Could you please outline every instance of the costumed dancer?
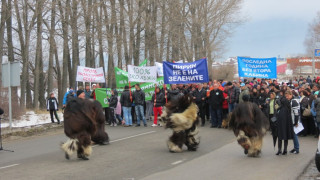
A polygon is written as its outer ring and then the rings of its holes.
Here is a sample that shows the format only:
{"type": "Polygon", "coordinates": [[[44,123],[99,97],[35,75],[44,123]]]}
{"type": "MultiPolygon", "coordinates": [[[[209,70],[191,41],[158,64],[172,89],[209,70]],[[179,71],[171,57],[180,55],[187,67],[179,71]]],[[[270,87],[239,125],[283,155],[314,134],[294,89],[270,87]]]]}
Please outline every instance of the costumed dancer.
{"type": "Polygon", "coordinates": [[[85,94],[83,90],[77,90],[77,98],[72,99],[67,105],[64,111],[64,129],[65,133],[70,139],[66,142],[61,145],[61,147],[65,152],[65,156],[68,160],[72,154],[77,150],[77,157],[87,161],[92,151],[91,142],[92,141],[98,144],[103,145],[109,144],[109,139],[108,135],[105,131],[105,118],[101,104],[98,101],[90,99],[91,100],[85,99],[85,94]]]}
{"type": "Polygon", "coordinates": [[[200,142],[199,143],[199,138],[194,137],[198,134],[198,129],[197,127],[199,123],[198,111],[198,107],[193,101],[190,95],[186,94],[178,99],[167,103],[163,112],[161,118],[166,124],[165,128],[170,128],[174,131],[172,135],[167,142],[168,147],[170,152],[182,152],[182,147],[184,143],[190,151],[196,151],[200,142]]]}
{"type": "Polygon", "coordinates": [[[231,118],[229,124],[229,128],[232,128],[239,144],[244,148],[244,153],[251,157],[256,157],[260,155],[262,147],[262,141],[267,129],[268,129],[269,125],[268,119],[266,117],[256,104],[247,101],[250,99],[248,95],[244,95],[243,98],[244,102],[237,105],[237,106],[232,113],[231,118]]]}

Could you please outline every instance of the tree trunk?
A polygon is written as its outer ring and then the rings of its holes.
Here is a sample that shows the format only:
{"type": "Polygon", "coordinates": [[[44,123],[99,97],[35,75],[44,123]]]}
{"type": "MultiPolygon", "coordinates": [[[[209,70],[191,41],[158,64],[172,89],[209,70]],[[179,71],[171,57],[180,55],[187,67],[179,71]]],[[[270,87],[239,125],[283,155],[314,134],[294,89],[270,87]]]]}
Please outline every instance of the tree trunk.
{"type": "Polygon", "coordinates": [[[94,9],[96,17],[97,23],[98,40],[99,48],[98,55],[99,53],[99,67],[102,67],[104,72],[105,72],[104,57],[103,48],[103,44],[102,27],[102,14],[103,16],[102,11],[103,13],[102,2],[99,7],[99,12],[98,10],[98,6],[95,6],[95,9],[94,9]]]}
{"type": "Polygon", "coordinates": [[[58,56],[58,52],[55,40],[53,43],[54,43],[54,50],[56,66],[55,67],[55,72],[57,76],[58,92],[58,99],[60,107],[62,106],[63,99],[64,95],[64,90],[62,84],[62,78],[60,65],[58,56]]]}
{"type": "Polygon", "coordinates": [[[51,7],[51,26],[49,31],[50,35],[49,36],[49,58],[48,75],[48,82],[47,95],[49,98],[51,91],[52,93],[53,85],[53,65],[54,51],[54,47],[55,29],[55,23],[56,5],[56,0],[52,0],[51,7]]]}
{"type": "MultiPolygon", "coordinates": [[[[123,44],[124,50],[125,65],[126,67],[129,63],[129,56],[127,40],[126,30],[124,18],[124,12],[123,12],[125,8],[124,5],[124,0],[119,0],[120,4],[120,29],[122,37],[123,44]]],[[[119,68],[123,69],[123,66],[119,66],[119,68]]]]}
{"type": "Polygon", "coordinates": [[[139,65],[140,50],[141,38],[141,20],[142,4],[142,0],[138,0],[138,7],[137,24],[136,33],[135,37],[136,37],[134,49],[134,55],[133,53],[134,61],[134,65],[137,66],[139,65]]]}
{"type": "Polygon", "coordinates": [[[71,75],[72,77],[72,81],[70,82],[70,86],[73,87],[77,86],[76,85],[75,82],[76,84],[77,66],[81,65],[80,64],[79,55],[79,42],[78,35],[79,37],[78,30],[78,0],[72,0],[72,14],[70,14],[71,20],[70,24],[71,22],[72,38],[72,71],[71,75]]]}
{"type": "Polygon", "coordinates": [[[166,21],[166,12],[165,14],[166,8],[166,2],[164,1],[162,1],[161,10],[162,17],[161,18],[161,27],[160,44],[159,61],[163,62],[164,50],[164,46],[165,42],[164,41],[166,33],[167,22],[166,21]]]}
{"type": "Polygon", "coordinates": [[[6,18],[6,12],[7,14],[6,9],[7,9],[6,0],[2,0],[1,6],[2,6],[1,16],[0,29],[0,90],[2,87],[2,65],[3,47],[5,26],[6,18]]]}
{"type": "Polygon", "coordinates": [[[44,88],[40,86],[40,74],[42,70],[39,68],[41,68],[42,54],[42,12],[42,1],[37,1],[36,6],[36,8],[35,12],[37,17],[37,23],[36,21],[37,27],[37,34],[36,53],[35,63],[34,78],[34,107],[36,110],[40,108],[39,107],[40,93],[41,92],[40,87],[41,89],[44,88]]]}
{"type": "Polygon", "coordinates": [[[92,58],[92,54],[91,46],[92,48],[91,41],[91,32],[90,34],[91,28],[91,24],[92,18],[91,20],[92,10],[92,0],[88,0],[88,1],[81,0],[81,2],[83,10],[85,22],[85,26],[86,32],[85,30],[86,42],[86,49],[85,53],[86,63],[86,67],[93,67],[92,61],[93,62],[92,58]],[[86,3],[87,1],[87,5],[86,3]]]}
{"type": "MultiPolygon", "coordinates": [[[[68,61],[70,56],[68,42],[69,41],[68,36],[68,11],[66,8],[64,13],[62,5],[61,2],[61,0],[59,0],[59,4],[58,2],[60,13],[60,17],[62,25],[63,39],[63,58],[62,77],[62,90],[63,92],[67,90],[68,70],[68,61]]],[[[69,1],[69,0],[67,0],[66,2],[68,5],[69,1]]]]}

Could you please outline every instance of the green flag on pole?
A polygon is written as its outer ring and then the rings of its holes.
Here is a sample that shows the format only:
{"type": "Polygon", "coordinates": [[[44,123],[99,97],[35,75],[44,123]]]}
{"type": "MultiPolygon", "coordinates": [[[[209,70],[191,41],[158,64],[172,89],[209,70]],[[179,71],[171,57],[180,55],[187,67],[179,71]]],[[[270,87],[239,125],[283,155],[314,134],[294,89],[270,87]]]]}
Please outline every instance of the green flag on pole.
{"type": "Polygon", "coordinates": [[[144,66],[147,64],[147,59],[146,59],[138,65],[141,66],[139,67],[144,66]]]}

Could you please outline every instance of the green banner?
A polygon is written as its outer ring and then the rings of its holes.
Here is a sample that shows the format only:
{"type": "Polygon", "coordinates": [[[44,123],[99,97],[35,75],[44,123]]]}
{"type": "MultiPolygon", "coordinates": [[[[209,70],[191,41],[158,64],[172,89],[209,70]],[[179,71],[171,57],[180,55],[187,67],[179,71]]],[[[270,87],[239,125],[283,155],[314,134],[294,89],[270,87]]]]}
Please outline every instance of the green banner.
{"type": "MultiPolygon", "coordinates": [[[[111,89],[109,88],[97,88],[95,91],[96,96],[96,100],[100,102],[103,108],[104,107],[109,107],[108,97],[109,99],[111,95],[111,89]]],[[[144,83],[140,85],[141,91],[142,89],[145,93],[145,99],[146,101],[151,100],[155,90],[155,83],[144,83]]],[[[164,82],[163,77],[159,77],[158,79],[157,77],[157,86],[161,88],[163,87],[164,82]]],[[[118,96],[121,96],[121,94],[123,91],[123,89],[116,89],[118,93],[118,96]]],[[[131,91],[134,92],[135,90],[134,86],[132,86],[131,91]]]]}
{"type": "MultiPolygon", "coordinates": [[[[128,72],[125,71],[117,67],[115,67],[115,71],[116,85],[117,88],[122,88],[129,84],[128,77],[128,72]]],[[[139,66],[143,66],[147,64],[147,59],[145,59],[141,64],[140,62],[139,66]]],[[[139,82],[130,82],[131,86],[132,86],[138,83],[139,82]]]]}
{"type": "Polygon", "coordinates": [[[147,65],[147,59],[146,59],[138,65],[141,66],[139,67],[147,65]]]}

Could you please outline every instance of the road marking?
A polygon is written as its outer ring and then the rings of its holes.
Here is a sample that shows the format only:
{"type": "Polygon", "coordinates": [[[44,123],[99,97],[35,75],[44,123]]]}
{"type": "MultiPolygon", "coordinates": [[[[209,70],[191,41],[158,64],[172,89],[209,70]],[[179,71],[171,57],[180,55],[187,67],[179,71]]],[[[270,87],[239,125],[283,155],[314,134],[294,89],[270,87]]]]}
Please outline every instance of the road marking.
{"type": "Polygon", "coordinates": [[[178,161],[171,163],[171,165],[175,165],[179,164],[183,162],[183,160],[178,160],[178,161]]]}
{"type": "Polygon", "coordinates": [[[15,166],[20,165],[18,164],[11,164],[13,165],[3,166],[5,167],[0,167],[0,169],[3,169],[15,166]]]}
{"type": "MultiPolygon", "coordinates": [[[[148,132],[147,132],[135,135],[126,137],[124,138],[122,138],[111,141],[109,142],[111,143],[124,140],[136,137],[144,135],[149,134],[156,132],[157,131],[150,131],[148,132]]],[[[99,146],[97,145],[93,145],[95,146],[91,146],[94,147],[99,146]]]]}

